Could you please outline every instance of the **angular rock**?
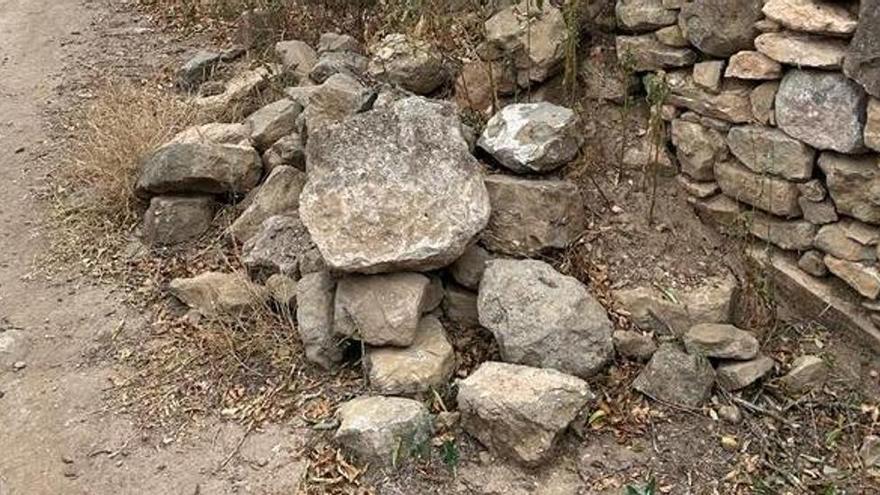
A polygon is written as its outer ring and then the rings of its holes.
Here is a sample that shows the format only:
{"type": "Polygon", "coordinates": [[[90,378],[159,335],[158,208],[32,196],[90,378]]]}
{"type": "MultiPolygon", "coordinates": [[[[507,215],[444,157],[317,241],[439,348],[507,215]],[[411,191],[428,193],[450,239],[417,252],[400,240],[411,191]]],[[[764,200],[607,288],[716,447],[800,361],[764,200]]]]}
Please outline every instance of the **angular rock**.
{"type": "Polygon", "coordinates": [[[844,5],[822,0],[769,0],[764,4],[762,12],[770,19],[792,30],[817,34],[836,35],[843,35],[853,33],[856,29],[858,22],[857,18],[844,5]]]}
{"type": "Polygon", "coordinates": [[[715,164],[728,158],[728,148],[723,135],[719,132],[696,123],[686,121],[682,119],[672,120],[671,130],[672,142],[676,149],[676,153],[682,172],[691,178],[698,181],[712,181],[715,177],[715,164]]]}
{"type": "Polygon", "coordinates": [[[819,149],[850,153],[860,151],[864,146],[863,131],[867,99],[865,93],[856,83],[839,73],[793,69],[788,72],[781,82],[775,101],[777,125],[789,135],[819,149]]]}
{"type": "Polygon", "coordinates": [[[174,136],[169,143],[187,144],[192,143],[215,144],[228,144],[242,146],[251,146],[250,135],[249,129],[244,124],[236,123],[210,123],[187,128],[174,136]]]}
{"type": "Polygon", "coordinates": [[[363,396],[342,404],[337,411],[337,417],[341,422],[334,439],[337,443],[361,462],[387,468],[399,468],[412,458],[417,457],[430,450],[430,441],[433,434],[433,424],[430,413],[420,402],[408,398],[373,396],[363,396]]]}
{"type": "Polygon", "coordinates": [[[637,361],[648,361],[656,351],[657,347],[652,338],[635,331],[615,331],[612,336],[615,348],[618,354],[626,358],[637,361]]]}
{"type": "Polygon", "coordinates": [[[624,153],[622,163],[626,166],[632,169],[643,170],[649,170],[655,163],[658,167],[658,173],[662,176],[675,176],[678,172],[674,161],[672,155],[665,144],[658,148],[655,144],[654,140],[650,133],[646,133],[644,136],[631,138],[624,153]]]}
{"type": "Polygon", "coordinates": [[[298,217],[292,216],[275,215],[265,220],[262,224],[259,231],[245,242],[242,248],[242,261],[254,280],[265,280],[270,276],[278,273],[295,278],[299,276],[299,260],[313,245],[307,230],[298,217]]]}
{"type": "Polygon", "coordinates": [[[722,194],[720,194],[705,200],[695,200],[691,201],[698,215],[703,222],[713,225],[723,231],[731,231],[742,232],[741,224],[745,221],[742,205],[736,201],[722,194]]]}
{"type": "Polygon", "coordinates": [[[825,200],[827,196],[827,192],[821,180],[813,179],[806,182],[800,183],[798,186],[802,198],[810,201],[817,202],[825,200]]]}
{"type": "Polygon", "coordinates": [[[775,125],[776,121],[774,104],[779,85],[778,81],[772,81],[761,84],[750,92],[750,100],[752,112],[755,121],[763,125],[775,125]]]}
{"type": "Polygon", "coordinates": [[[860,7],[859,25],[849,46],[844,65],[843,70],[846,75],[861,84],[870,95],[880,98],[880,67],[877,63],[877,54],[880,50],[880,0],[861,0],[860,7]]]}
{"type": "Polygon", "coordinates": [[[408,39],[406,35],[398,33],[394,33],[385,36],[374,50],[374,54],[368,69],[369,74],[376,79],[398,85],[417,94],[429,94],[438,88],[448,79],[442,60],[437,51],[429,44],[408,39]]]}
{"type": "Polygon", "coordinates": [[[292,133],[279,139],[262,155],[265,170],[270,173],[276,168],[282,166],[290,166],[305,171],[305,147],[301,136],[297,133],[292,133]]]}
{"type": "Polygon", "coordinates": [[[450,272],[454,280],[463,286],[473,290],[478,289],[481,280],[486,267],[486,263],[493,258],[487,250],[476,244],[473,244],[467,248],[460,258],[453,263],[450,267],[450,272]]]}
{"type": "Polygon", "coordinates": [[[484,61],[478,60],[464,64],[455,84],[455,100],[461,108],[470,108],[488,114],[495,114],[494,107],[498,98],[515,93],[517,89],[516,68],[499,61],[484,61]]]}
{"type": "Polygon", "coordinates": [[[297,40],[290,40],[286,41],[277,42],[274,47],[275,54],[281,62],[284,70],[296,77],[297,81],[302,82],[307,82],[309,75],[317,61],[317,54],[315,50],[305,42],[297,40]]]}
{"type": "Polygon", "coordinates": [[[427,393],[433,390],[440,391],[444,390],[455,369],[455,353],[447,339],[445,330],[438,319],[433,316],[426,316],[420,321],[415,338],[408,348],[388,348],[367,347],[363,360],[370,386],[373,390],[384,395],[415,396],[427,393]]]}
{"type": "Polygon", "coordinates": [[[704,89],[696,84],[689,70],[671,71],[667,76],[667,80],[670,90],[670,94],[667,99],[670,104],[687,108],[702,115],[734,123],[748,123],[752,120],[750,96],[751,88],[746,82],[732,80],[726,80],[718,91],[714,92],[704,89]]]}
{"type": "Polygon", "coordinates": [[[310,79],[320,84],[323,83],[333,76],[339,74],[345,75],[351,77],[358,77],[367,73],[370,59],[358,53],[347,51],[333,51],[321,53],[309,74],[310,79]]]}
{"type": "Polygon", "coordinates": [[[781,217],[793,218],[802,215],[798,201],[799,191],[795,183],[768,175],[757,174],[740,165],[736,160],[723,161],[715,164],[715,177],[721,189],[726,195],[781,217]]]}
{"type": "Polygon", "coordinates": [[[680,115],[680,119],[689,122],[699,124],[703,126],[726,134],[733,125],[729,122],[700,114],[692,111],[686,111],[680,115]]]}
{"type": "Polygon", "coordinates": [[[300,104],[305,108],[309,105],[312,96],[319,90],[320,86],[318,85],[312,85],[308,86],[300,86],[286,87],[283,91],[286,97],[300,104]]]}
{"type": "Polygon", "coordinates": [[[841,69],[847,49],[847,43],[843,40],[835,39],[812,35],[782,31],[784,32],[762,34],[755,39],[755,46],[759,52],[780,63],[807,68],[830,69],[841,69]]]}
{"type": "Polygon", "coordinates": [[[871,97],[869,100],[867,107],[867,115],[864,133],[864,140],[867,147],[875,151],[880,151],[880,99],[871,97]]]}
{"type": "Polygon", "coordinates": [[[536,466],[551,456],[560,436],[594,396],[586,382],[554,370],[533,368],[496,362],[485,362],[471,376],[459,382],[458,404],[462,415],[462,427],[495,453],[529,466],[536,466]]]}
{"type": "Polygon", "coordinates": [[[571,161],[576,156],[583,141],[582,133],[578,127],[578,118],[571,109],[544,102],[529,104],[509,104],[489,120],[478,142],[478,146],[490,154],[504,166],[518,173],[549,172],[571,161]]]}
{"type": "Polygon", "coordinates": [[[374,92],[349,75],[345,74],[337,74],[330,77],[310,94],[308,104],[302,114],[302,119],[306,129],[309,134],[329,125],[343,120],[351,116],[369,109],[375,97],[374,92]]]}
{"type": "Polygon", "coordinates": [[[805,220],[816,225],[822,225],[838,221],[839,217],[833,203],[828,199],[818,202],[810,201],[803,197],[799,197],[798,203],[801,208],[805,220]]]}
{"type": "Polygon", "coordinates": [[[788,373],[778,380],[784,388],[793,393],[803,393],[823,385],[827,377],[828,371],[828,366],[820,357],[809,355],[805,355],[794,360],[788,373]]]}
{"type": "Polygon", "coordinates": [[[826,255],[824,259],[825,264],[830,272],[840,278],[864,297],[874,300],[880,295],[880,272],[874,264],[868,264],[839,259],[831,255],[826,255]]]}
{"type": "Polygon", "coordinates": [[[236,75],[226,83],[221,93],[197,98],[192,103],[209,113],[223,113],[238,109],[247,103],[249,99],[267,87],[277,74],[270,67],[259,67],[236,75]]]}
{"type": "Polygon", "coordinates": [[[141,170],[136,187],[138,194],[144,195],[177,193],[238,194],[247,192],[257,185],[262,171],[262,165],[260,157],[252,147],[201,143],[173,143],[161,147],[148,158],[141,170]]]}
{"type": "Polygon", "coordinates": [[[374,275],[351,275],[339,280],[335,300],[335,332],[340,335],[357,338],[367,344],[375,346],[410,346],[414,340],[422,314],[429,309],[429,278],[423,274],[408,272],[374,275]]]}
{"type": "Polygon", "coordinates": [[[244,123],[250,129],[250,136],[258,150],[264,151],[274,144],[277,140],[295,131],[295,123],[303,108],[300,104],[288,99],[284,98],[261,108],[249,116],[244,123]]]}
{"type": "Polygon", "coordinates": [[[198,52],[185,62],[183,66],[177,71],[177,84],[181,89],[188,90],[195,89],[204,81],[210,78],[216,67],[222,60],[223,54],[217,52],[205,51],[203,50],[198,52]]]}
{"type": "Polygon", "coordinates": [[[299,197],[306,181],[306,175],[298,169],[286,166],[281,166],[274,168],[265,181],[253,195],[249,205],[230,227],[230,234],[238,241],[243,243],[259,231],[263,222],[268,218],[275,215],[291,214],[296,215],[299,204],[299,197]]]}
{"type": "Polygon", "coordinates": [[[581,235],[585,227],[585,210],[582,198],[576,185],[570,181],[525,179],[503,175],[492,175],[485,179],[491,203],[491,214],[488,224],[482,234],[482,242],[490,251],[514,255],[533,255],[549,249],[560,249],[566,247],[581,235]]]}
{"type": "Polygon", "coordinates": [[[280,274],[271,275],[266,281],[265,286],[274,302],[281,307],[283,311],[292,308],[296,305],[297,287],[297,281],[290,277],[280,274]]]}
{"type": "Polygon", "coordinates": [[[683,337],[683,341],[688,353],[707,357],[737,360],[750,360],[756,357],[759,350],[759,342],[752,333],[740,329],[732,325],[726,324],[705,323],[696,325],[689,330],[683,337]]]}
{"type": "Polygon", "coordinates": [[[880,437],[873,435],[867,435],[864,439],[862,445],[859,450],[859,455],[864,466],[868,468],[872,468],[880,466],[880,437]]]}
{"type": "Polygon", "coordinates": [[[678,19],[678,11],[663,6],[663,0],[617,0],[615,8],[615,14],[620,26],[628,30],[636,32],[644,32],[653,31],[663,27],[672,25],[676,23],[678,19]]]}
{"type": "Polygon", "coordinates": [[[707,198],[714,195],[720,191],[717,183],[713,182],[698,182],[691,180],[686,174],[682,174],[676,177],[677,181],[688,194],[694,197],[701,198],[707,198]]]}
{"type": "Polygon", "coordinates": [[[357,53],[362,53],[362,49],[360,43],[353,37],[349,35],[330,32],[322,34],[319,39],[317,47],[318,53],[346,51],[357,53]]]}
{"type": "Polygon", "coordinates": [[[454,284],[451,284],[446,287],[445,297],[443,301],[443,307],[444,313],[449,320],[459,325],[470,328],[480,327],[478,308],[478,299],[477,294],[454,284]]]}
{"type": "Polygon", "coordinates": [[[816,154],[815,150],[775,128],[751,125],[732,127],[727,136],[727,144],[732,154],[751,170],[758,173],[767,173],[791,180],[805,180],[811,178],[816,154]]]}
{"type": "Polygon", "coordinates": [[[662,344],[654,354],[648,364],[633,382],[633,387],[638,391],[654,399],[688,407],[698,407],[709,395],[715,380],[715,373],[710,363],[705,357],[697,355],[689,355],[683,352],[675,344],[662,344]]]}
{"type": "Polygon", "coordinates": [[[506,57],[513,61],[517,68],[518,75],[517,79],[522,82],[532,81],[537,82],[545,81],[560,71],[563,62],[568,30],[562,12],[550,2],[543,2],[539,9],[538,3],[524,0],[516,4],[501,10],[485,22],[485,29],[488,55],[487,60],[496,60],[506,57]]]}
{"type": "Polygon", "coordinates": [[[457,259],[488,222],[490,210],[489,195],[483,182],[478,163],[469,152],[454,105],[414,97],[395,102],[391,107],[366,113],[310,136],[307,146],[309,179],[301,196],[300,214],[329,266],[337,270],[370,273],[410,269],[426,271],[445,266],[457,259]]]}
{"type": "Polygon", "coordinates": [[[559,273],[546,263],[533,260],[494,260],[488,263],[479,291],[478,308],[481,324],[493,332],[499,345],[502,358],[506,361],[533,366],[552,368],[581,377],[591,377],[605,366],[613,353],[610,322],[604,309],[580,281],[559,273]]]}
{"type": "Polygon", "coordinates": [[[199,196],[193,197],[171,196],[159,196],[151,198],[149,207],[144,215],[143,230],[144,239],[148,244],[162,246],[178,244],[197,238],[210,228],[214,215],[216,203],[212,197],[199,196]]]}
{"type": "Polygon", "coordinates": [[[779,79],[782,75],[782,67],[780,63],[759,52],[753,51],[742,51],[733,55],[730,59],[725,72],[725,77],[731,77],[740,79],[755,80],[772,80],[779,79]]]}
{"type": "Polygon", "coordinates": [[[191,278],[178,278],[171,281],[169,287],[171,294],[186,305],[197,310],[202,314],[214,316],[225,315],[235,315],[259,306],[268,300],[268,293],[264,288],[252,283],[244,275],[233,273],[206,272],[191,278]]]}
{"type": "Polygon", "coordinates": [[[745,388],[759,380],[773,370],[775,363],[771,358],[762,355],[752,360],[737,362],[726,362],[719,365],[716,371],[716,376],[719,386],[729,391],[735,391],[745,388]]]}
{"type": "Polygon", "coordinates": [[[813,243],[818,227],[809,221],[799,220],[784,220],[755,210],[749,219],[748,228],[752,235],[786,250],[804,251],[813,247],[813,243]]]}
{"type": "Polygon", "coordinates": [[[820,251],[814,250],[808,250],[798,259],[798,267],[811,275],[818,277],[822,277],[827,276],[828,272],[827,268],[824,263],[824,255],[820,251]]]}
{"type": "Polygon", "coordinates": [[[296,312],[297,324],[297,331],[303,343],[307,360],[326,369],[330,369],[343,360],[343,352],[338,343],[339,338],[334,334],[334,301],[336,286],[336,281],[327,271],[305,274],[297,283],[297,308],[296,312]]]}
{"type": "Polygon", "coordinates": [[[711,60],[695,63],[693,69],[693,80],[696,85],[711,92],[716,93],[721,89],[721,83],[725,68],[726,62],[721,60],[711,60]]]}
{"type": "Polygon", "coordinates": [[[633,69],[637,72],[652,71],[667,68],[676,68],[692,65],[697,59],[696,52],[688,48],[676,48],[662,43],[652,34],[633,36],[616,36],[615,41],[616,50],[618,54],[630,54],[634,63],[633,69]]]}
{"type": "Polygon", "coordinates": [[[850,156],[827,152],[821,154],[818,161],[819,166],[825,174],[828,189],[839,213],[851,216],[862,221],[870,223],[880,223],[880,166],[880,160],[875,156],[866,155],[860,156],[850,156]]]}
{"type": "Polygon", "coordinates": [[[753,24],[763,17],[761,10],[764,0],[697,0],[683,6],[679,18],[679,23],[688,40],[702,52],[719,57],[728,57],[739,51],[749,49],[758,33],[753,24]]]}
{"type": "Polygon", "coordinates": [[[671,25],[658,30],[654,33],[658,40],[662,43],[669,46],[679,48],[686,48],[690,46],[688,41],[687,41],[678,25],[671,25]]]}

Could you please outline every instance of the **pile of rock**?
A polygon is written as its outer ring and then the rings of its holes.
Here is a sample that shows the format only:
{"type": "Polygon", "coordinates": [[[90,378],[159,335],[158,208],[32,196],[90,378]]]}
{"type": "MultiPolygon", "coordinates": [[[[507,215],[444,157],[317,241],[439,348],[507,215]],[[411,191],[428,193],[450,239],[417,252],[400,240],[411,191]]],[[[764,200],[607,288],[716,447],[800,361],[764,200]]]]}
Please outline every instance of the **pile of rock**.
{"type": "Polygon", "coordinates": [[[746,229],[750,234],[783,250],[799,253],[801,269],[817,278],[832,274],[853,288],[864,300],[876,321],[880,321],[876,300],[880,294],[880,277],[876,253],[880,239],[880,204],[875,191],[880,185],[880,72],[872,61],[880,49],[880,1],[862,0],[860,11],[849,4],[818,0],[696,0],[692,2],[670,2],[658,0],[618,0],[617,15],[620,25],[632,34],[617,36],[618,56],[631,55],[638,71],[665,70],[670,92],[671,139],[680,167],[680,180],[700,214],[727,228],[746,229]]]}

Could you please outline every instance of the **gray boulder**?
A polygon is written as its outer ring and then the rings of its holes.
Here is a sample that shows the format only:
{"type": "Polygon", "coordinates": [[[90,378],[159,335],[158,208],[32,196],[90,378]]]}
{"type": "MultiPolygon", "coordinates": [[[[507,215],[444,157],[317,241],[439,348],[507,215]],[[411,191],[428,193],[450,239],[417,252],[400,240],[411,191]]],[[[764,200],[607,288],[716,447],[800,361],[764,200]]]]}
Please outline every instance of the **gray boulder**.
{"type": "Polygon", "coordinates": [[[676,149],[676,154],[683,173],[694,180],[701,181],[712,181],[715,177],[715,164],[728,158],[729,150],[722,133],[717,130],[692,122],[681,119],[674,119],[671,125],[671,132],[672,142],[676,149]]]}
{"type": "Polygon", "coordinates": [[[484,180],[489,193],[492,212],[488,224],[482,234],[482,242],[490,251],[523,256],[533,255],[551,249],[561,249],[566,247],[583,233],[586,223],[585,208],[579,190],[573,182],[558,180],[532,180],[503,175],[491,175],[484,180]]]}
{"type": "Polygon", "coordinates": [[[313,247],[310,237],[307,230],[297,216],[275,215],[265,220],[259,231],[245,242],[242,248],[242,261],[254,280],[264,280],[275,274],[281,274],[294,278],[298,278],[300,273],[299,268],[300,258],[313,247]]]}
{"type": "Polygon", "coordinates": [[[652,338],[635,331],[615,331],[612,336],[616,352],[623,357],[637,361],[648,361],[656,351],[657,347],[652,338]]]}
{"type": "Polygon", "coordinates": [[[426,43],[408,39],[406,35],[398,33],[392,33],[384,37],[373,50],[374,55],[369,64],[368,73],[378,80],[397,85],[416,94],[429,94],[441,86],[447,79],[447,74],[443,65],[443,61],[437,49],[426,43]]]}
{"type": "Polygon", "coordinates": [[[305,42],[297,40],[289,40],[277,42],[274,47],[275,54],[281,62],[284,70],[296,77],[297,81],[304,82],[308,80],[309,75],[317,61],[317,54],[315,50],[305,42]]]}
{"type": "Polygon", "coordinates": [[[871,155],[851,156],[830,152],[825,152],[820,155],[818,162],[819,166],[824,173],[829,192],[839,212],[869,223],[880,223],[880,160],[875,156],[871,155]]]}
{"type": "Polygon", "coordinates": [[[696,325],[685,334],[683,339],[686,350],[691,354],[723,359],[748,360],[755,358],[759,350],[759,343],[754,335],[729,324],[722,324],[706,323],[696,325]]]}
{"type": "Polygon", "coordinates": [[[783,64],[792,65],[802,68],[814,68],[830,70],[841,68],[848,44],[843,40],[807,34],[787,32],[779,32],[777,33],[766,33],[756,37],[755,44],[757,50],[771,59],[783,64]]]}
{"type": "Polygon", "coordinates": [[[336,286],[336,280],[327,272],[314,272],[303,276],[297,283],[297,307],[296,314],[297,324],[296,328],[300,338],[303,343],[307,360],[326,369],[330,369],[343,360],[342,348],[338,345],[339,338],[333,333],[334,315],[334,297],[336,286]]]}
{"type": "Polygon", "coordinates": [[[862,0],[860,4],[860,14],[858,20],[858,26],[849,47],[844,63],[843,70],[846,75],[861,84],[868,93],[875,97],[880,98],[880,66],[877,62],[877,55],[880,51],[880,0],[862,0]]]}
{"type": "Polygon", "coordinates": [[[323,83],[331,77],[338,74],[342,74],[353,77],[357,77],[362,76],[367,73],[369,63],[369,59],[361,54],[349,51],[331,51],[320,54],[309,75],[310,78],[317,83],[323,83]]]}
{"type": "Polygon", "coordinates": [[[275,215],[291,214],[296,215],[299,203],[299,196],[305,184],[306,178],[305,174],[299,170],[292,167],[280,166],[272,170],[265,182],[253,193],[248,206],[245,210],[233,223],[230,227],[230,233],[238,242],[244,242],[259,231],[263,222],[268,218],[275,215]]]}
{"type": "Polygon", "coordinates": [[[719,365],[716,371],[718,385],[728,391],[734,391],[742,389],[754,383],[766,375],[773,370],[775,364],[773,360],[766,356],[759,356],[754,359],[746,361],[742,361],[726,362],[719,365]]]}
{"type": "Polygon", "coordinates": [[[828,271],[841,279],[855,290],[862,296],[875,301],[880,295],[880,272],[875,263],[856,262],[839,259],[831,255],[827,255],[823,258],[828,271]]]}
{"type": "Polygon", "coordinates": [[[319,38],[317,49],[319,55],[328,52],[332,52],[345,51],[357,53],[362,53],[362,49],[360,43],[353,37],[349,35],[330,32],[322,34],[319,38]]]}
{"type": "Polygon", "coordinates": [[[488,261],[492,259],[492,255],[484,248],[476,244],[472,244],[464,252],[449,268],[450,273],[455,281],[463,286],[473,290],[478,288],[488,261]]]}
{"type": "Polygon", "coordinates": [[[251,138],[258,150],[264,151],[274,144],[279,139],[293,132],[296,128],[296,121],[303,109],[301,105],[289,99],[284,98],[263,107],[248,116],[244,123],[249,129],[251,138]]]}
{"type": "Polygon", "coordinates": [[[469,152],[454,105],[413,97],[395,102],[390,107],[356,116],[338,125],[310,136],[307,147],[309,179],[301,196],[300,210],[301,216],[329,266],[337,270],[370,273],[403,270],[427,271],[448,265],[460,257],[473,238],[488,222],[490,210],[489,198],[477,162],[469,152]]]}
{"type": "Polygon", "coordinates": [[[705,116],[733,123],[751,123],[752,117],[750,96],[752,87],[746,82],[726,78],[717,91],[708,90],[696,83],[691,71],[686,69],[668,72],[667,79],[670,91],[667,102],[678,107],[683,107],[705,116]]]}
{"type": "Polygon", "coordinates": [[[821,150],[832,150],[844,153],[860,152],[864,147],[863,135],[867,100],[866,94],[860,86],[840,73],[809,70],[794,69],[789,71],[782,80],[775,100],[776,118],[779,127],[789,135],[821,150]]]}
{"type": "Polygon", "coordinates": [[[156,195],[174,193],[237,194],[246,193],[257,185],[262,172],[262,163],[259,155],[252,147],[203,143],[173,143],[161,147],[148,158],[142,168],[136,186],[137,193],[141,195],[156,195]]]}
{"type": "Polygon", "coordinates": [[[481,284],[478,299],[479,318],[482,325],[492,331],[498,343],[503,360],[524,365],[552,368],[584,378],[594,375],[604,367],[612,357],[613,351],[610,322],[604,309],[580,281],[559,273],[546,263],[534,260],[492,260],[488,265],[481,284]]]}
{"type": "MultiPolygon", "coordinates": [[[[812,248],[817,231],[817,225],[807,220],[794,220],[782,219],[775,216],[766,214],[760,211],[753,211],[748,218],[748,230],[754,236],[786,250],[805,251],[812,248]]],[[[799,205],[804,203],[799,201],[799,205]]]]}
{"type": "Polygon", "coordinates": [[[563,14],[552,2],[543,2],[539,9],[537,2],[529,0],[523,0],[499,11],[485,22],[486,42],[482,59],[497,60],[504,58],[513,61],[518,73],[517,78],[521,86],[526,86],[529,80],[536,82],[546,81],[561,70],[564,57],[568,31],[563,14]]]}
{"type": "Polygon", "coordinates": [[[290,166],[305,171],[305,146],[302,138],[299,133],[294,132],[283,137],[276,141],[269,149],[265,151],[262,157],[265,169],[270,173],[276,168],[282,166],[290,166]]]}
{"type": "Polygon", "coordinates": [[[458,402],[462,417],[462,427],[495,453],[528,466],[536,466],[551,456],[555,445],[569,425],[594,397],[587,383],[575,377],[554,370],[534,368],[495,362],[485,362],[471,376],[459,382],[458,402]]]}
{"type": "Polygon", "coordinates": [[[633,388],[651,398],[674,404],[690,407],[697,407],[710,395],[715,379],[715,372],[710,363],[705,357],[698,355],[689,355],[683,352],[675,344],[663,344],[654,354],[648,364],[633,382],[633,388]]]}
{"type": "Polygon", "coordinates": [[[846,35],[854,32],[858,24],[858,20],[843,2],[839,4],[822,0],[767,0],[762,10],[767,18],[795,31],[829,35],[846,35]]]}
{"type": "Polygon", "coordinates": [[[719,57],[728,57],[739,51],[750,49],[755,38],[759,33],[753,25],[762,18],[763,0],[697,0],[682,6],[679,18],[679,24],[687,39],[702,52],[719,57]]]}
{"type": "Polygon", "coordinates": [[[149,207],[144,215],[143,230],[144,239],[148,244],[162,246],[178,244],[197,238],[209,229],[213,220],[216,203],[212,197],[200,196],[191,197],[181,196],[159,196],[151,198],[149,207]]]}
{"type": "Polygon", "coordinates": [[[755,173],[740,164],[735,159],[716,163],[715,168],[715,178],[724,194],[778,216],[789,218],[799,217],[802,213],[798,203],[799,191],[796,183],[772,176],[755,173]]]}
{"type": "Polygon", "coordinates": [[[815,247],[838,258],[850,261],[862,261],[873,262],[877,260],[876,245],[880,236],[880,229],[863,224],[853,220],[846,220],[821,227],[815,239],[815,247]],[[857,234],[861,232],[872,231],[870,238],[863,238],[857,234]]]}
{"type": "Polygon", "coordinates": [[[308,104],[302,114],[301,119],[307,133],[310,134],[324,127],[341,121],[351,116],[369,109],[375,98],[375,92],[362,84],[358,80],[347,74],[337,74],[330,77],[314,90],[310,90],[308,98],[308,104]]]}
{"type": "Polygon", "coordinates": [[[731,128],[727,136],[727,142],[731,152],[747,167],[755,172],[766,173],[797,181],[811,179],[816,153],[814,149],[775,128],[759,126],[737,126],[731,128]]]}

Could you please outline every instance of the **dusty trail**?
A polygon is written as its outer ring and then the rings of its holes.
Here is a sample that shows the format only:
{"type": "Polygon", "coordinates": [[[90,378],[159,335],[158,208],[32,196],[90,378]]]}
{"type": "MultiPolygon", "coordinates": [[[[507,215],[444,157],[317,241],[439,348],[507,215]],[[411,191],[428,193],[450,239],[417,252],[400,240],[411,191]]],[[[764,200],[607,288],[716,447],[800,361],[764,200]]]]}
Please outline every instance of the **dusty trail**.
{"type": "Polygon", "coordinates": [[[180,439],[164,437],[161,433],[138,430],[130,419],[107,411],[101,396],[114,372],[109,364],[90,364],[89,353],[100,345],[100,339],[113,331],[136,332],[144,329],[145,319],[125,308],[109,288],[93,286],[75,274],[51,279],[34,272],[34,260],[47,249],[46,206],[35,197],[55,162],[58,146],[44,141],[49,134],[44,110],[76,71],[87,71],[73,62],[89,56],[89,39],[112,49],[111,38],[101,36],[108,7],[102,2],[75,0],[0,0],[0,198],[0,340],[0,495],[164,493],[283,493],[295,486],[304,466],[296,457],[291,437],[279,428],[249,435],[240,454],[221,471],[216,469],[239,442],[244,430],[236,425],[201,424],[192,435],[180,439]]]}

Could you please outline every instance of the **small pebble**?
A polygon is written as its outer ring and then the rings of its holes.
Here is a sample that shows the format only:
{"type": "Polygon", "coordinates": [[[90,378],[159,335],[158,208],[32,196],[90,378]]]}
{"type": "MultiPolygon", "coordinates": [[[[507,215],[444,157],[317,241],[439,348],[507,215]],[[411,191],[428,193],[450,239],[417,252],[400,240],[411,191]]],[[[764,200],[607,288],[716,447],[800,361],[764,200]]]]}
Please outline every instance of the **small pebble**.
{"type": "Polygon", "coordinates": [[[739,424],[742,420],[742,414],[739,408],[735,406],[730,405],[721,406],[718,410],[718,414],[720,418],[729,423],[734,424],[739,424]]]}
{"type": "Polygon", "coordinates": [[[66,455],[62,455],[61,457],[61,461],[66,464],[73,464],[74,462],[74,460],[70,457],[66,455]]]}
{"type": "Polygon", "coordinates": [[[734,437],[730,436],[721,436],[721,445],[725,450],[734,451],[738,448],[738,442],[734,437]]]}
{"type": "Polygon", "coordinates": [[[23,361],[18,361],[13,364],[13,366],[14,370],[19,371],[24,369],[27,365],[27,363],[23,361]]]}

